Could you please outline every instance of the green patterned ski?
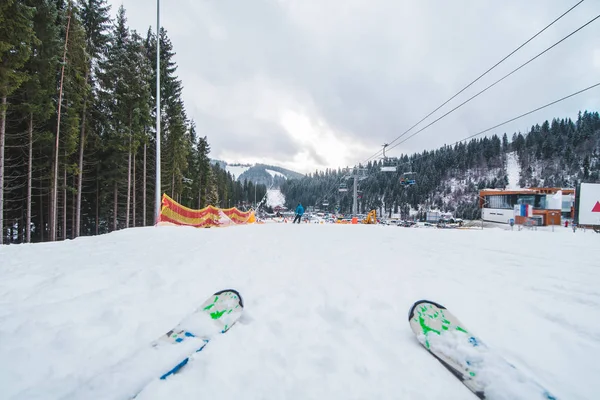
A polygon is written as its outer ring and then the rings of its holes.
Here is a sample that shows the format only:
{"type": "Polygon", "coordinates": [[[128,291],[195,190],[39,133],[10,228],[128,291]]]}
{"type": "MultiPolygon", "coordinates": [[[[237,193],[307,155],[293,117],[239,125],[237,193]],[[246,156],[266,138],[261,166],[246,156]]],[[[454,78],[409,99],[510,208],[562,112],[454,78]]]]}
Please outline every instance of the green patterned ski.
{"type": "MultiPolygon", "coordinates": [[[[238,320],[241,316],[243,311],[243,299],[237,290],[227,289],[215,293],[201,304],[196,311],[183,320],[174,328],[154,342],[151,346],[160,354],[164,354],[165,360],[176,361],[159,376],[162,381],[172,375],[180,372],[188,363],[192,354],[202,351],[212,338],[221,333],[227,332],[238,320]],[[179,360],[174,359],[179,356],[179,360]]],[[[134,399],[145,390],[146,385],[133,396],[134,399]]]]}
{"type": "MultiPolygon", "coordinates": [[[[165,343],[174,344],[178,344],[191,339],[204,341],[201,345],[195,352],[201,351],[214,335],[220,333],[224,333],[238,320],[242,313],[243,309],[243,301],[239,293],[232,289],[226,289],[215,293],[200,306],[197,311],[181,322],[174,328],[161,337],[152,345],[155,347],[165,343]]],[[[185,357],[182,361],[161,376],[160,379],[165,379],[169,376],[178,372],[188,363],[190,357],[185,357]]]]}
{"type": "Polygon", "coordinates": [[[557,399],[530,377],[505,360],[473,334],[449,311],[444,306],[431,301],[421,300],[414,303],[409,312],[409,323],[412,330],[421,344],[441,363],[451,372],[470,390],[480,399],[499,400],[553,400],[557,399]]]}
{"type": "Polygon", "coordinates": [[[244,309],[243,300],[239,292],[233,289],[225,289],[208,296],[196,309],[173,328],[152,342],[142,346],[126,358],[100,372],[67,395],[61,400],[94,400],[138,398],[146,390],[151,391],[153,386],[182,370],[188,363],[193,355],[205,348],[208,343],[231,329],[241,317],[244,309]]]}

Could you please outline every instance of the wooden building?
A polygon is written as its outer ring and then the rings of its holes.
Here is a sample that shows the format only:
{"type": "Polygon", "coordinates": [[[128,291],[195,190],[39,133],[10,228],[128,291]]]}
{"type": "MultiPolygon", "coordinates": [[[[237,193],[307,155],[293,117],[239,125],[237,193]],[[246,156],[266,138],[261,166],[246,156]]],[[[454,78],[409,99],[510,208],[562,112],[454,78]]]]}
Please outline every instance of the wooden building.
{"type": "Polygon", "coordinates": [[[529,188],[508,190],[498,189],[489,189],[481,190],[479,194],[479,206],[482,211],[482,219],[486,221],[504,223],[508,223],[512,220],[517,224],[524,224],[528,221],[540,226],[555,225],[561,225],[561,218],[573,218],[575,189],[551,188],[529,188]]]}

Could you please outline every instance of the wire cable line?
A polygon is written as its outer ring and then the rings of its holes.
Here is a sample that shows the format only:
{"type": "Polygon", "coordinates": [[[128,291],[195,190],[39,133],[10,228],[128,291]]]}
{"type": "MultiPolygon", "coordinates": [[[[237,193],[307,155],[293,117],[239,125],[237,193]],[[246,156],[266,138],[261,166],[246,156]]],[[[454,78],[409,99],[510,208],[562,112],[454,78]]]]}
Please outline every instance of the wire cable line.
{"type": "MultiPolygon", "coordinates": [[[[457,141],[449,146],[454,146],[460,143],[481,135],[502,126],[526,116],[573,97],[597,87],[600,86],[600,82],[592,85],[568,95],[558,99],[536,108],[530,111],[524,113],[488,128],[473,134],[467,137],[457,141]]],[[[424,157],[425,156],[418,156],[408,162],[399,163],[399,165],[404,165],[409,164],[424,157]]]]}
{"type": "MultiPolygon", "coordinates": [[[[486,75],[503,62],[538,36],[559,20],[581,4],[585,0],[581,0],[550,23],[499,61],[455,94],[432,111],[420,120],[405,131],[391,142],[388,144],[391,145],[409,132],[426,119],[460,94],[479,80],[486,75]]],[[[382,150],[380,150],[365,160],[364,164],[381,154],[382,150]]],[[[571,35],[575,33],[592,22],[592,20],[571,34],[571,35]]],[[[566,40],[570,35],[561,40],[566,40]]],[[[536,58],[543,54],[541,52],[536,58]]],[[[544,51],[548,51],[551,48],[549,48],[544,51]]],[[[534,60],[532,58],[529,62],[534,60]]],[[[553,46],[556,46],[559,42],[553,46]]]]}
{"type": "Polygon", "coordinates": [[[600,18],[600,14],[579,28],[544,50],[504,76],[471,97],[425,126],[395,145],[390,147],[388,150],[390,150],[399,145],[405,142],[416,135],[458,109],[472,100],[485,92],[508,77],[556,46],[579,31],[599,18],[600,18]]]}

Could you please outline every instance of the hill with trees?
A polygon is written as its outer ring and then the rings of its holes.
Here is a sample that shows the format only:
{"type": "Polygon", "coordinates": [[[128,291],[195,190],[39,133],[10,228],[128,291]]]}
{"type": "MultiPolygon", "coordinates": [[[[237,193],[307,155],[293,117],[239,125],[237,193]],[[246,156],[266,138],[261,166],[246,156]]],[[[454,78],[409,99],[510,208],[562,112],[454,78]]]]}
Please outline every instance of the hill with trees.
{"type": "MultiPolygon", "coordinates": [[[[388,215],[399,213],[406,219],[410,214],[422,217],[430,209],[452,212],[458,217],[471,219],[479,218],[478,193],[481,188],[505,188],[509,183],[508,162],[512,159],[517,161],[520,172],[518,181],[512,184],[521,187],[575,187],[577,181],[590,182],[600,182],[600,117],[598,112],[579,112],[576,122],[569,118],[555,119],[532,126],[529,132],[479,138],[411,155],[401,155],[398,159],[399,167],[397,172],[381,172],[382,160],[371,162],[364,166],[368,178],[359,181],[359,212],[364,213],[377,208],[388,215]],[[416,185],[403,186],[400,182],[402,173],[415,172],[416,185]]],[[[302,179],[289,180],[282,185],[281,189],[286,198],[286,206],[291,207],[299,201],[306,205],[331,211],[351,212],[353,178],[345,179],[344,170],[317,171],[302,179]],[[338,190],[340,183],[345,183],[350,190],[342,193],[338,190]]]]}

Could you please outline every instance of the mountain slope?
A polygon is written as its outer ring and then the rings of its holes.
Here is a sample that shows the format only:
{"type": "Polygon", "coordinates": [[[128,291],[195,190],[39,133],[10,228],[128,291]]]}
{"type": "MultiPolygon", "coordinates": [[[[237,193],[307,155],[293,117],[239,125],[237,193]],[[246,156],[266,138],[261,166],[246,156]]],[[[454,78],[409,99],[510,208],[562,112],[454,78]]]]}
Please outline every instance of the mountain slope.
{"type": "Polygon", "coordinates": [[[223,169],[232,174],[238,181],[242,181],[246,180],[271,187],[279,187],[286,179],[302,179],[305,175],[299,173],[282,167],[264,164],[252,164],[230,163],[220,160],[212,160],[213,164],[217,164],[223,169]]]}

